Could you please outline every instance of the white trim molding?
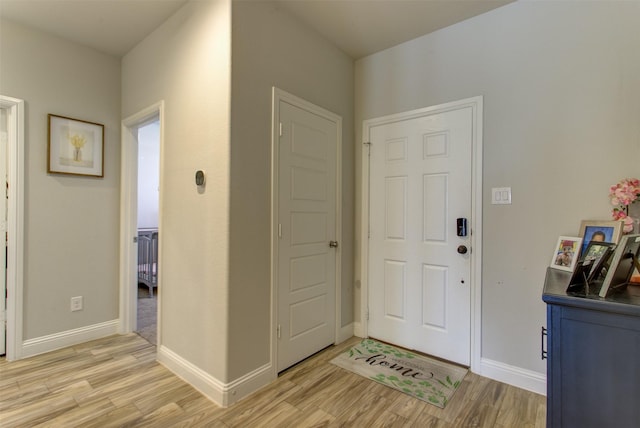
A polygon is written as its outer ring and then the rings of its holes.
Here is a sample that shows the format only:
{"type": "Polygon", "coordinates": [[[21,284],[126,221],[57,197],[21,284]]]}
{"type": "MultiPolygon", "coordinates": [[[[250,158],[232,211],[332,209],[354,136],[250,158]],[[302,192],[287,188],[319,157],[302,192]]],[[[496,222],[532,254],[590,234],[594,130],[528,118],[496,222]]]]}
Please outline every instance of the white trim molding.
{"type": "Polygon", "coordinates": [[[6,282],[7,292],[6,359],[11,361],[23,358],[23,287],[24,265],[24,159],[25,133],[25,104],[23,100],[0,95],[0,107],[8,110],[7,177],[10,184],[7,205],[7,259],[6,282]]]}
{"type": "Polygon", "coordinates": [[[119,319],[109,321],[62,332],[27,340],[22,344],[22,358],[34,356],[66,347],[106,337],[117,333],[118,329],[119,319]]]}
{"type": "Polygon", "coordinates": [[[182,379],[204,395],[213,402],[222,407],[227,407],[274,381],[277,378],[273,376],[274,371],[270,364],[265,365],[229,383],[222,382],[191,363],[164,346],[159,346],[157,356],[157,361],[163,365],[174,374],[182,379]]]}
{"type": "Polygon", "coordinates": [[[484,358],[481,358],[480,370],[476,373],[482,376],[501,382],[542,395],[546,395],[546,389],[547,387],[545,374],[529,370],[484,358]]]}
{"type": "Polygon", "coordinates": [[[343,342],[354,336],[355,328],[355,323],[351,323],[347,325],[340,327],[336,341],[336,345],[343,342]]]}

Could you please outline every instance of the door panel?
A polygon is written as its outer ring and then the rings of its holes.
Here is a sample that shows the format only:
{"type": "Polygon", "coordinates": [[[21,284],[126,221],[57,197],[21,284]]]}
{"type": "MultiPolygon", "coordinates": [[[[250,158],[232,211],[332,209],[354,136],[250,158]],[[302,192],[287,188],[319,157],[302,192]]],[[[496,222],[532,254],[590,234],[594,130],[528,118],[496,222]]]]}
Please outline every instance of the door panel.
{"type": "Polygon", "coordinates": [[[456,233],[456,217],[471,217],[471,176],[473,116],[471,108],[464,107],[448,111],[427,113],[421,116],[370,127],[370,199],[369,282],[369,335],[393,343],[463,364],[470,363],[470,259],[468,254],[462,256],[456,252],[458,245],[468,245],[469,237],[458,237],[456,233]]]}
{"type": "Polygon", "coordinates": [[[278,213],[281,236],[278,241],[278,321],[279,329],[277,370],[281,371],[333,343],[335,339],[335,326],[336,250],[329,247],[329,241],[336,240],[337,124],[323,117],[284,101],[279,102],[279,112],[282,131],[279,141],[278,175],[279,185],[278,213]]]}

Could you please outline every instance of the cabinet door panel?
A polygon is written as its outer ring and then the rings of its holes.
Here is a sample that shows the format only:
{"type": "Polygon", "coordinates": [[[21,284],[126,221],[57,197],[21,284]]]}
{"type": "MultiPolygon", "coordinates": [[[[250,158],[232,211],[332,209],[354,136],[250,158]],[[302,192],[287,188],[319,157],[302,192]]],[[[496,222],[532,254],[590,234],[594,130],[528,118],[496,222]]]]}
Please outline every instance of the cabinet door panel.
{"type": "Polygon", "coordinates": [[[549,426],[575,427],[634,426],[640,419],[640,408],[635,401],[640,395],[640,366],[637,359],[640,354],[640,320],[635,317],[567,307],[549,308],[550,333],[549,392],[549,426]]]}

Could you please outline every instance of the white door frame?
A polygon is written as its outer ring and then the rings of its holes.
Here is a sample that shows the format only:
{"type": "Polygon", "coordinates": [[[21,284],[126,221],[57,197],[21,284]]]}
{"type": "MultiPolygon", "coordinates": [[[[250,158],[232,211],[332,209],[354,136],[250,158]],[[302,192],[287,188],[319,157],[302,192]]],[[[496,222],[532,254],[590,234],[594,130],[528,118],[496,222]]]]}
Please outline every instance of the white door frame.
{"type": "MultiPolygon", "coordinates": [[[[331,112],[300,98],[273,86],[272,93],[271,179],[271,291],[271,358],[274,378],[277,377],[278,345],[277,329],[278,319],[278,285],[279,275],[278,271],[279,249],[278,227],[279,185],[278,175],[279,169],[279,152],[278,147],[280,128],[280,101],[284,101],[295,106],[313,113],[337,124],[336,173],[336,237],[342,245],[342,132],[342,118],[331,112]]],[[[335,324],[334,343],[341,341],[341,246],[340,244],[335,251],[336,262],[335,285],[335,324]]]]}
{"type": "Polygon", "coordinates": [[[471,272],[470,284],[471,298],[471,371],[480,372],[481,346],[481,283],[482,236],[482,123],[483,97],[479,96],[448,103],[367,120],[363,121],[363,131],[362,170],[361,179],[362,185],[361,206],[362,218],[360,251],[361,249],[361,306],[360,335],[368,338],[368,309],[369,287],[368,277],[369,261],[369,232],[370,226],[369,181],[370,175],[369,154],[370,128],[377,126],[407,120],[433,114],[442,113],[452,110],[468,107],[472,109],[473,126],[472,135],[472,191],[470,229],[470,242],[472,250],[470,254],[471,272]]]}
{"type": "Polygon", "coordinates": [[[7,289],[6,350],[6,360],[11,361],[22,358],[23,348],[23,297],[24,235],[24,146],[25,142],[24,113],[24,100],[0,95],[0,107],[8,110],[8,117],[7,168],[9,187],[9,195],[7,207],[7,230],[8,234],[7,243],[7,278],[6,285],[7,289]]]}
{"type": "MultiPolygon", "coordinates": [[[[164,133],[164,102],[160,101],[123,120],[121,130],[121,184],[120,207],[120,270],[119,274],[120,294],[119,310],[120,316],[119,333],[129,333],[135,330],[137,322],[137,290],[130,285],[137,282],[137,244],[134,244],[134,237],[137,241],[137,198],[138,176],[138,128],[159,119],[160,137],[160,169],[159,214],[158,218],[159,230],[162,230],[162,210],[163,188],[162,184],[164,133]]],[[[158,346],[160,346],[161,317],[157,316],[157,332],[158,346]]],[[[157,286],[160,290],[162,264],[158,262],[158,271],[157,286]]],[[[162,234],[159,234],[158,257],[161,261],[162,247],[162,234]]],[[[160,293],[157,293],[159,314],[162,304],[160,293]]]]}

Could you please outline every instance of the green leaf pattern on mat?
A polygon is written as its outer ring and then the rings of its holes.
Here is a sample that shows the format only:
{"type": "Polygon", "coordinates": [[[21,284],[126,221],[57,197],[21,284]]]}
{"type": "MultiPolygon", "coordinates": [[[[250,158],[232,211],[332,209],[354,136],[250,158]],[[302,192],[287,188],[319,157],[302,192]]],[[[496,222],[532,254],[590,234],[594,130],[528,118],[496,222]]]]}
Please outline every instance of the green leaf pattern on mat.
{"type": "MultiPolygon", "coordinates": [[[[387,376],[383,374],[379,374],[371,377],[371,379],[383,384],[393,387],[421,399],[425,399],[434,404],[444,406],[447,402],[446,395],[442,392],[440,388],[427,381],[402,380],[395,376],[387,376]]],[[[417,355],[407,351],[400,350],[394,347],[369,339],[364,339],[360,345],[366,353],[392,355],[398,358],[402,358],[411,359],[417,355]]],[[[453,382],[448,375],[445,380],[435,379],[440,386],[449,389],[456,389],[460,386],[460,381],[453,382]]],[[[351,358],[357,353],[363,356],[363,352],[356,348],[352,348],[349,354],[351,358]]]]}
{"type": "Polygon", "coordinates": [[[442,391],[426,381],[415,382],[411,380],[401,380],[395,376],[386,376],[383,374],[378,374],[378,375],[371,377],[371,379],[383,384],[389,385],[406,393],[422,399],[427,398],[427,400],[435,404],[440,404],[444,405],[447,401],[446,396],[442,391]]]}
{"type": "Polygon", "coordinates": [[[398,358],[403,358],[412,359],[417,355],[407,351],[403,351],[389,345],[383,344],[379,342],[369,339],[365,339],[361,342],[361,346],[368,352],[372,354],[375,353],[380,353],[388,355],[392,355],[398,358]]]}

